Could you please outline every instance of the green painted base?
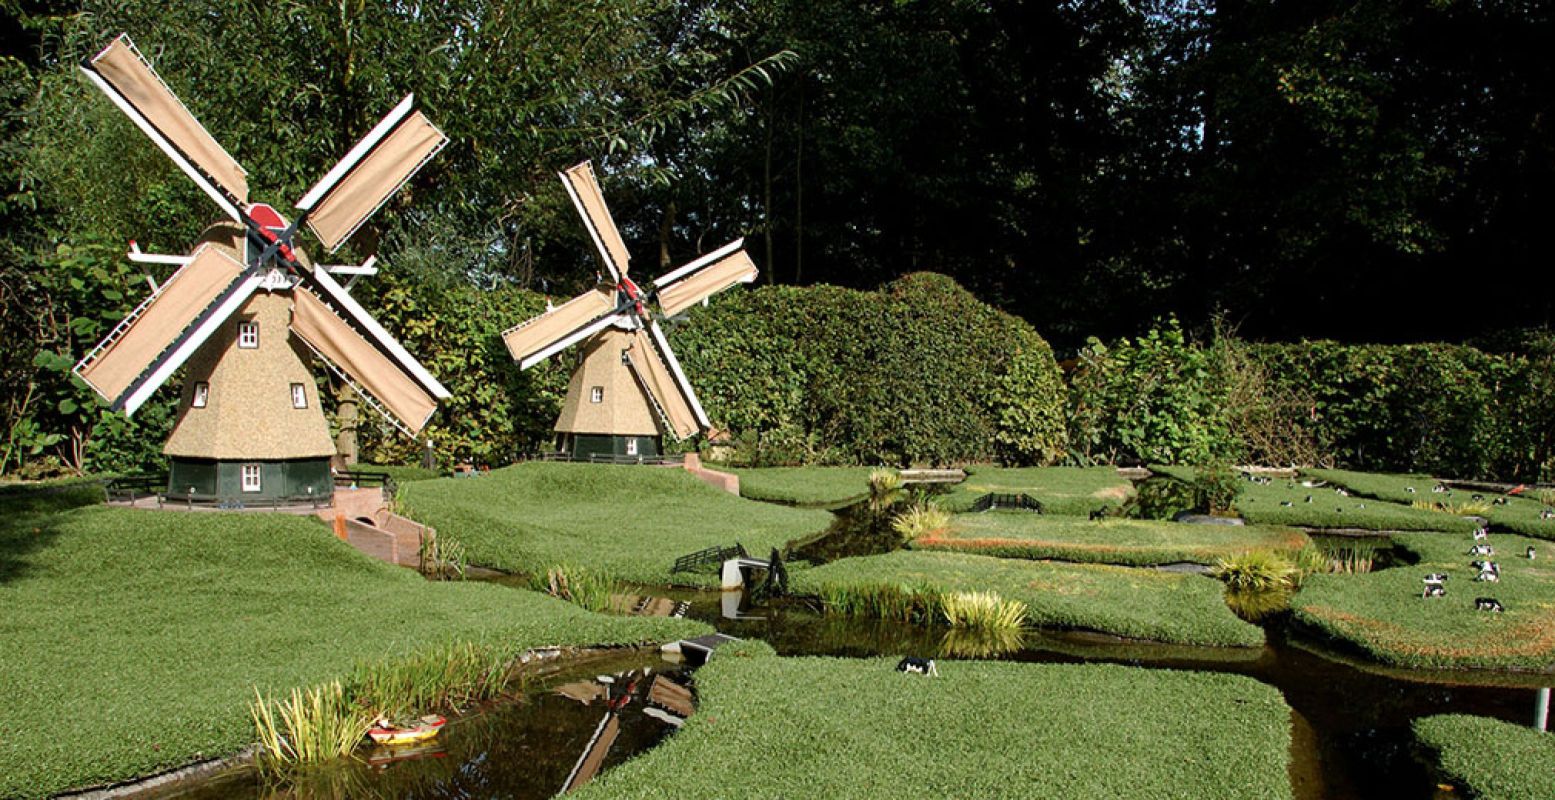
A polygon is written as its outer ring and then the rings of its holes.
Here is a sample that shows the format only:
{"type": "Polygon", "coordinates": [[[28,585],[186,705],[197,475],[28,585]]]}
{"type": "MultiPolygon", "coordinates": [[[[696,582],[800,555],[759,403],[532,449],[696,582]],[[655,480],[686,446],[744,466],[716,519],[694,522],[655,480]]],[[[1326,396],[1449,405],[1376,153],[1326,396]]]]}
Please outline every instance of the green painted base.
{"type": "Polygon", "coordinates": [[[596,457],[607,460],[627,460],[635,458],[656,459],[662,455],[659,437],[586,434],[561,434],[558,441],[558,451],[575,459],[586,460],[596,457]]]}
{"type": "Polygon", "coordinates": [[[280,502],[327,502],[334,494],[329,458],[258,461],[224,461],[176,458],[171,460],[167,498],[178,500],[211,501],[250,504],[270,504],[280,502]]]}

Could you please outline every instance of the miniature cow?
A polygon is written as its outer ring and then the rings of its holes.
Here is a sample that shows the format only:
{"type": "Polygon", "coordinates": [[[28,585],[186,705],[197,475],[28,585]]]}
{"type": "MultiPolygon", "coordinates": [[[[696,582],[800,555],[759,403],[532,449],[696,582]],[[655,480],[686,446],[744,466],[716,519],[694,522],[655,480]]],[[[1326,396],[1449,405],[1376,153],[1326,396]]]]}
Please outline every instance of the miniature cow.
{"type": "Polygon", "coordinates": [[[1293,507],[1293,502],[1288,500],[1279,502],[1282,507],[1293,507]]]}
{"type": "Polygon", "coordinates": [[[1488,531],[1483,527],[1478,527],[1472,534],[1475,541],[1484,541],[1488,535],[1488,531]]]}
{"type": "Polygon", "coordinates": [[[1471,500],[1475,502],[1480,502],[1484,501],[1485,497],[1479,493],[1473,493],[1471,496],[1471,500]]]}
{"type": "Polygon", "coordinates": [[[1450,576],[1445,573],[1430,573],[1423,580],[1427,583],[1444,583],[1450,576]]]}
{"type": "Polygon", "coordinates": [[[1528,560],[1534,560],[1536,556],[1536,552],[1534,546],[1528,546],[1525,551],[1525,555],[1528,560]]]}
{"type": "Polygon", "coordinates": [[[1504,607],[1494,598],[1483,597],[1475,599],[1475,609],[1481,611],[1486,611],[1500,613],[1504,611],[1504,607]]]}
{"type": "Polygon", "coordinates": [[[1447,487],[1440,483],[1432,487],[1432,493],[1447,493],[1448,491],[1447,487]]]}
{"type": "Polygon", "coordinates": [[[1490,568],[1482,569],[1475,579],[1478,582],[1499,582],[1499,572],[1493,563],[1487,566],[1490,568]]]}
{"type": "Polygon", "coordinates": [[[1344,497],[1348,497],[1349,493],[1342,487],[1336,487],[1335,490],[1337,495],[1344,497]]]}
{"type": "Polygon", "coordinates": [[[1405,486],[1405,492],[1411,494],[1417,493],[1416,492],[1415,488],[1411,486],[1405,486]]]}
{"type": "Polygon", "coordinates": [[[1474,545],[1468,552],[1469,555],[1474,555],[1491,556],[1495,554],[1493,546],[1487,545],[1474,545]]]}
{"type": "Polygon", "coordinates": [[[1444,585],[1440,583],[1426,582],[1423,589],[1422,598],[1445,597],[1445,589],[1444,585]]]}
{"type": "Polygon", "coordinates": [[[1540,518],[1542,520],[1546,520],[1555,519],[1555,509],[1546,508],[1541,511],[1540,518]]]}
{"type": "Polygon", "coordinates": [[[901,659],[895,669],[900,672],[918,674],[937,677],[938,673],[935,660],[908,656],[901,659]]]}

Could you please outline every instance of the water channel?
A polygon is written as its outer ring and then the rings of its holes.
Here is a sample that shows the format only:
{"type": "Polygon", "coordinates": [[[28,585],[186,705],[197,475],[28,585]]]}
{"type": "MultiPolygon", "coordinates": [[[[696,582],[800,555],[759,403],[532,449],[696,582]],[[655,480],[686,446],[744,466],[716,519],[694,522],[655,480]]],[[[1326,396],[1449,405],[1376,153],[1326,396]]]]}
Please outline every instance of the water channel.
{"type": "MultiPolygon", "coordinates": [[[[643,591],[690,602],[688,616],[708,622],[725,634],[768,641],[781,655],[976,657],[1036,663],[1115,663],[1147,668],[1226,672],[1249,676],[1278,688],[1294,711],[1290,776],[1297,800],[1386,797],[1446,799],[1458,794],[1441,786],[1414,746],[1409,726],[1414,718],[1441,713],[1468,713],[1528,724],[1533,718],[1538,686],[1550,684],[1550,676],[1479,672],[1434,672],[1385,668],[1329,651],[1292,629],[1284,613],[1269,614],[1260,621],[1269,635],[1264,648],[1217,648],[1145,643],[1082,631],[1027,631],[1017,639],[968,636],[941,628],[823,616],[802,601],[786,600],[755,608],[744,606],[734,594],[644,587],[643,591]]],[[[373,756],[309,770],[282,784],[267,783],[252,767],[237,767],[208,779],[175,785],[150,796],[187,798],[274,797],[546,798],[556,795],[602,720],[601,706],[579,702],[557,689],[589,685],[598,676],[629,676],[663,671],[694,683],[694,674],[651,649],[610,652],[532,680],[511,698],[487,705],[452,721],[432,748],[386,763],[373,756]]],[[[621,734],[604,759],[606,769],[654,746],[674,729],[633,701],[620,712],[621,734]]],[[[843,511],[832,537],[799,549],[813,560],[888,548],[843,511]]]]}

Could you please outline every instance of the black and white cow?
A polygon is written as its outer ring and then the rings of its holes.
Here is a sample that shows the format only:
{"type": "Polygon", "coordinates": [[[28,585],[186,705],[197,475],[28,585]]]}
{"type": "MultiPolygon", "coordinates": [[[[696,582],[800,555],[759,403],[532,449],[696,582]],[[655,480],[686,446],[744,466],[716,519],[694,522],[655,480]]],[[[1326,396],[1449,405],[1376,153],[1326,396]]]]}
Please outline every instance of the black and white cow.
{"type": "Polygon", "coordinates": [[[1475,599],[1475,609],[1481,611],[1486,611],[1500,613],[1504,611],[1504,607],[1494,598],[1483,597],[1475,599]]]}

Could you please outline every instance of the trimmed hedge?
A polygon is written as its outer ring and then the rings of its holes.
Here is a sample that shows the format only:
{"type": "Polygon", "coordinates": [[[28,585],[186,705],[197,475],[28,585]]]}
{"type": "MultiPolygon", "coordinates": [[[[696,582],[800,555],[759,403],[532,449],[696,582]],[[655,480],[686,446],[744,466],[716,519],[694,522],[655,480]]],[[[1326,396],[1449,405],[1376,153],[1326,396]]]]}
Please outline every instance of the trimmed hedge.
{"type": "Polygon", "coordinates": [[[712,420],[736,433],[739,463],[763,466],[798,464],[906,464],[1002,460],[1022,464],[1050,463],[1064,454],[1064,385],[1049,347],[1028,323],[984,304],[947,277],[916,272],[871,293],[820,285],[806,288],[781,286],[729,293],[691,312],[689,321],[669,334],[712,420]]]}

